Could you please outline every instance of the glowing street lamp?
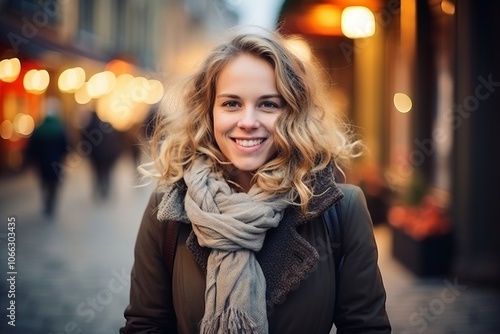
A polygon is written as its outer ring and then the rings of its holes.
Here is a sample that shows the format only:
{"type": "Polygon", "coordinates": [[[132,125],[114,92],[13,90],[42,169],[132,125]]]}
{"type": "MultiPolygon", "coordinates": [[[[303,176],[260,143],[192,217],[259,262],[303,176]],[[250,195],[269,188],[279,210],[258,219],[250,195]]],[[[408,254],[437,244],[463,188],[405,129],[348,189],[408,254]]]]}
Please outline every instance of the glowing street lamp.
{"type": "Polygon", "coordinates": [[[375,19],[374,15],[371,10],[366,7],[360,6],[351,6],[346,8],[342,11],[341,20],[341,26],[342,32],[346,37],[354,39],[359,38],[364,38],[372,36],[375,34],[375,19]]]}

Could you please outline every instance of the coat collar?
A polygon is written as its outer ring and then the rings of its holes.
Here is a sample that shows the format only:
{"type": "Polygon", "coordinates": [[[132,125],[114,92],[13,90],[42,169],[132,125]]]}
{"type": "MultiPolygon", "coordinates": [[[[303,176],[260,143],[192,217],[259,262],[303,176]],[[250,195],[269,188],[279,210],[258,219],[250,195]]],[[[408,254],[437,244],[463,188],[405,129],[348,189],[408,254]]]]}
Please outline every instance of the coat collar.
{"type": "Polygon", "coordinates": [[[295,222],[294,226],[300,225],[307,222],[316,217],[329,208],[343,197],[343,193],[342,192],[335,182],[334,165],[329,165],[328,167],[322,170],[316,175],[313,192],[314,196],[310,201],[308,211],[305,215],[300,212],[299,207],[290,207],[289,210],[290,210],[288,219],[295,222]]]}

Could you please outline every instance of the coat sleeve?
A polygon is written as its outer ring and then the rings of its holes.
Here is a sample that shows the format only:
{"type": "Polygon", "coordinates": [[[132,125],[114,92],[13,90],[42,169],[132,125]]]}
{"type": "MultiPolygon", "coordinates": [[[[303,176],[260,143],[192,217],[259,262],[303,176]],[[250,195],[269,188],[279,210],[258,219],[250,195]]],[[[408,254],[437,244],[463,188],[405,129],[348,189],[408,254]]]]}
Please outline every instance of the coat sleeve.
{"type": "Polygon", "coordinates": [[[163,258],[162,243],[164,225],[159,222],[156,217],[157,207],[160,194],[153,193],[144,213],[138,233],[134,253],[135,259],[131,275],[130,302],[124,313],[126,320],[125,326],[120,329],[120,334],[143,333],[177,333],[176,318],[172,302],[171,279],[167,272],[163,258]]]}
{"type": "Polygon", "coordinates": [[[340,274],[335,309],[334,321],[339,334],[354,333],[391,333],[391,326],[385,308],[386,295],[378,265],[378,253],[373,231],[373,227],[362,190],[358,187],[345,185],[341,187],[345,195],[341,203],[341,219],[344,231],[343,244],[345,255],[344,265],[340,274]]]}

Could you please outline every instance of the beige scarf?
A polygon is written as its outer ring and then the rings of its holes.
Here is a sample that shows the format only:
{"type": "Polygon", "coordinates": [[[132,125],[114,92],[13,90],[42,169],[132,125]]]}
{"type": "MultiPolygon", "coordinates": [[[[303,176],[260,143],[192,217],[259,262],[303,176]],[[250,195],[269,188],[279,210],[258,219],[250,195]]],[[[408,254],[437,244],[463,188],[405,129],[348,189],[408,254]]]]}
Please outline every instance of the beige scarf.
{"type": "MultiPolygon", "coordinates": [[[[214,173],[204,159],[198,158],[190,171],[185,172],[184,180],[187,186],[187,191],[184,204],[187,215],[200,245],[211,249],[207,264],[205,300],[205,313],[201,323],[201,333],[268,333],[268,326],[266,310],[266,284],[264,275],[254,253],[260,250],[263,244],[267,230],[278,225],[282,217],[283,210],[287,205],[283,197],[276,196],[271,197],[254,187],[247,193],[239,193],[232,190],[221,175],[214,173]]],[[[168,196],[168,205],[179,201],[172,191],[168,196]]]]}

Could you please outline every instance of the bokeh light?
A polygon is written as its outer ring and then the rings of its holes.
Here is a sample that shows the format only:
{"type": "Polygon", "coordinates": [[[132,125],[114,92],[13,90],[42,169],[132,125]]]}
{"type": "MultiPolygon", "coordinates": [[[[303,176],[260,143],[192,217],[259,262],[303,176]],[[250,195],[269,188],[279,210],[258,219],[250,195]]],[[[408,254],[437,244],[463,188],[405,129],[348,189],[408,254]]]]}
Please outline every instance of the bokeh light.
{"type": "Polygon", "coordinates": [[[395,93],[393,101],[394,101],[394,105],[398,111],[402,113],[406,113],[410,111],[412,107],[412,102],[411,98],[407,95],[403,93],[395,93]]]}
{"type": "Polygon", "coordinates": [[[33,132],[35,125],[35,123],[32,117],[32,116],[22,113],[18,113],[15,117],[13,123],[13,127],[15,132],[22,136],[28,136],[33,132]]]}
{"type": "Polygon", "coordinates": [[[93,98],[97,98],[105,95],[110,93],[113,89],[116,83],[116,77],[114,73],[110,71],[105,71],[94,74],[87,83],[87,91],[89,96],[93,98]]]}
{"type": "Polygon", "coordinates": [[[11,59],[5,59],[1,61],[0,62],[0,80],[9,83],[14,81],[18,78],[19,74],[20,74],[21,66],[20,62],[18,58],[13,58],[11,59]]]}
{"type": "Polygon", "coordinates": [[[59,77],[58,82],[58,86],[61,91],[70,93],[74,92],[80,88],[84,84],[86,76],[84,69],[80,67],[76,67],[74,68],[70,68],[63,71],[59,77]]]}
{"type": "Polygon", "coordinates": [[[374,15],[371,10],[365,7],[361,6],[350,6],[352,7],[347,7],[343,10],[341,18],[341,25],[342,33],[347,37],[355,39],[356,38],[364,38],[372,36],[375,34],[375,19],[374,15]]]}
{"type": "Polygon", "coordinates": [[[26,73],[23,80],[23,84],[26,91],[33,94],[40,94],[44,93],[48,86],[50,81],[50,76],[46,70],[40,70],[32,69],[26,73]]]}

